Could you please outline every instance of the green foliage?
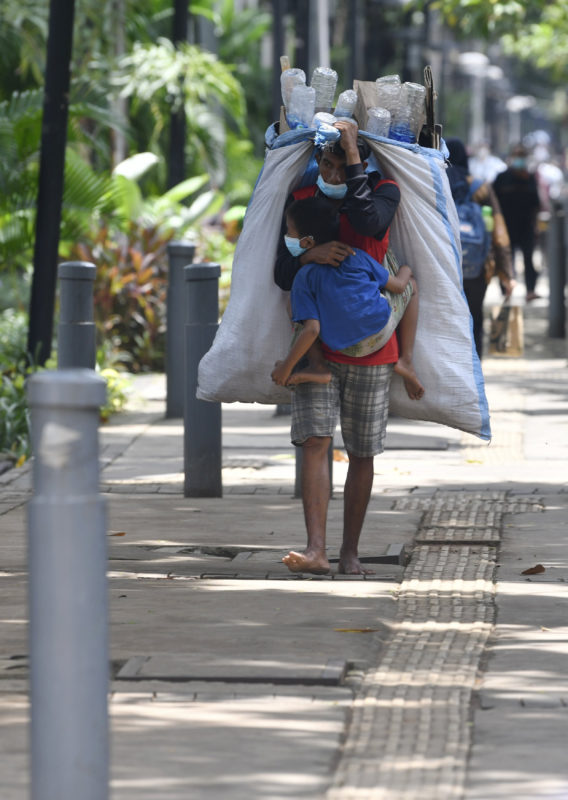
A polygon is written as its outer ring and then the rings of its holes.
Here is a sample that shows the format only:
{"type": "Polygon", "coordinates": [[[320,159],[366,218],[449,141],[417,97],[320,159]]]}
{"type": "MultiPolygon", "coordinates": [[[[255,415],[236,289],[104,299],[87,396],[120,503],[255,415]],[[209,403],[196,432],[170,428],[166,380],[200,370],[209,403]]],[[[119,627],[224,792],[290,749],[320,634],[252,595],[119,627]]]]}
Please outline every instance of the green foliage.
{"type": "Polygon", "coordinates": [[[135,43],[131,53],[120,60],[119,67],[112,80],[122,96],[131,100],[131,112],[144,128],[150,123],[148,148],[154,152],[167,152],[167,142],[165,138],[171,113],[183,106],[187,124],[187,141],[186,154],[190,174],[195,174],[198,167],[212,173],[223,165],[225,125],[223,121],[224,113],[242,133],[244,117],[244,98],[241,86],[228,67],[211,54],[194,45],[180,45],[177,49],[170,40],[160,39],[157,44],[135,43]]]}
{"type": "Polygon", "coordinates": [[[245,91],[247,112],[246,117],[247,127],[258,154],[263,153],[264,133],[271,119],[271,70],[259,66],[261,62],[260,44],[262,39],[272,26],[272,14],[257,8],[248,8],[236,10],[234,0],[194,0],[190,5],[191,14],[201,14],[214,23],[219,59],[225,63],[235,65],[236,74],[245,91]]]}
{"type": "Polygon", "coordinates": [[[30,451],[29,434],[29,418],[26,399],[26,378],[32,371],[26,364],[25,355],[26,351],[27,319],[25,313],[7,310],[0,314],[0,456],[11,459],[15,462],[28,456],[30,451]]]}
{"type": "Polygon", "coordinates": [[[521,59],[531,61],[539,68],[549,71],[552,77],[564,85],[568,79],[568,15],[565,3],[552,3],[546,5],[539,16],[538,21],[526,23],[522,37],[508,33],[503,40],[505,50],[521,59]]]}
{"type": "MultiPolygon", "coordinates": [[[[26,346],[28,321],[26,312],[9,309],[0,313],[0,457],[18,463],[25,461],[31,455],[30,422],[26,391],[27,380],[37,369],[28,365],[26,357],[26,346]]],[[[97,368],[101,375],[107,382],[107,402],[101,410],[101,417],[104,422],[114,413],[121,410],[127,401],[129,385],[129,378],[117,369],[115,362],[110,361],[109,352],[103,348],[97,353],[97,368]]],[[[47,362],[47,368],[55,368],[55,362],[47,362]]]]}
{"type": "Polygon", "coordinates": [[[132,221],[123,238],[114,236],[110,228],[102,223],[92,234],[74,245],[70,252],[70,258],[97,263],[97,273],[94,289],[95,319],[100,336],[110,342],[113,352],[129,353],[129,369],[134,372],[146,370],[162,370],[165,342],[166,286],[166,246],[173,233],[165,234],[155,227],[148,227],[132,221]]]}
{"type": "Polygon", "coordinates": [[[546,0],[482,0],[435,0],[431,4],[432,8],[439,9],[443,15],[446,22],[454,31],[458,35],[464,38],[472,37],[493,38],[509,33],[521,33],[528,20],[537,15],[547,6],[546,0]]]}

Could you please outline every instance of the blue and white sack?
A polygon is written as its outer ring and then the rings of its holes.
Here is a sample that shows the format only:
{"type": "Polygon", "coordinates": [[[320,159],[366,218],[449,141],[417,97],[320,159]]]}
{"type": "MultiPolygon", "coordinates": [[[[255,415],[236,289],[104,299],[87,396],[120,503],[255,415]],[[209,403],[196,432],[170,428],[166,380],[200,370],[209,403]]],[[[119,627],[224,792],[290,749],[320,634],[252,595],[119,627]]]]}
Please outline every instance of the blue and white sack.
{"type": "MultiPolygon", "coordinates": [[[[443,424],[489,440],[490,436],[489,415],[480,363],[474,345],[470,313],[462,290],[459,221],[445,172],[445,158],[441,152],[413,144],[404,144],[362,132],[384,177],[397,181],[402,197],[391,228],[390,243],[400,263],[410,264],[419,286],[419,316],[414,355],[415,366],[426,391],[420,402],[409,399],[400,376],[393,374],[390,397],[391,411],[398,416],[443,424]]],[[[290,391],[273,383],[270,376],[274,363],[287,355],[291,338],[291,325],[286,304],[287,295],[274,283],[273,270],[282,217],[287,196],[301,185],[314,182],[318,171],[313,158],[315,130],[289,131],[273,140],[250,202],[235,252],[230,299],[213,343],[199,364],[197,398],[217,402],[255,402],[273,404],[290,402],[290,391]]]]}

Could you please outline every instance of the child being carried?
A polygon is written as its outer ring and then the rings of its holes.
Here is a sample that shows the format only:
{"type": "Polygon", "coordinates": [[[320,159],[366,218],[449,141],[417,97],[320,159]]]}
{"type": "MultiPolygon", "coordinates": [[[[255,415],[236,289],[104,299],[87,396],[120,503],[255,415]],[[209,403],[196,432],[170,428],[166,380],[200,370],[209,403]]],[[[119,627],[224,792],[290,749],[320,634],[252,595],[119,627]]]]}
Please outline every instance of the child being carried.
{"type": "MultiPolygon", "coordinates": [[[[418,400],[424,395],[424,388],[416,374],[412,359],[418,313],[417,287],[409,266],[403,265],[394,276],[366,252],[355,248],[337,267],[314,263],[305,264],[296,275],[291,292],[292,319],[296,323],[293,341],[285,359],[276,363],[271,375],[274,382],[283,386],[292,386],[302,382],[328,383],[331,375],[317,337],[330,349],[354,357],[362,357],[378,350],[386,344],[398,325],[400,356],[393,370],[402,376],[409,397],[418,400]],[[297,371],[292,370],[305,355],[309,366],[297,371]],[[382,288],[391,294],[391,302],[381,293],[382,288]]],[[[287,246],[304,251],[337,239],[339,221],[337,210],[327,201],[317,196],[293,202],[286,211],[287,235],[285,239],[287,246]]]]}

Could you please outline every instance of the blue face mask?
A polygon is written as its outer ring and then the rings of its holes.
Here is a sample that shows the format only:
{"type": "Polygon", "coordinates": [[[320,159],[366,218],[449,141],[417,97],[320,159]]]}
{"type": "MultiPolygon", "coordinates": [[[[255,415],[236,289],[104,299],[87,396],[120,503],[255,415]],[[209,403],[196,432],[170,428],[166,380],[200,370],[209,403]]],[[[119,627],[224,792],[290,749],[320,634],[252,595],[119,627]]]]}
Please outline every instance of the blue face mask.
{"type": "Polygon", "coordinates": [[[301,256],[305,251],[306,253],[307,248],[300,246],[300,239],[292,237],[285,235],[284,238],[285,244],[288,250],[292,256],[297,257],[301,256]]]}
{"type": "Polygon", "coordinates": [[[522,158],[514,158],[512,161],[512,167],[516,169],[522,170],[526,169],[527,165],[527,163],[526,159],[522,158]]]}
{"type": "Polygon", "coordinates": [[[344,183],[336,185],[325,182],[320,173],[317,180],[317,186],[325,195],[331,199],[342,199],[345,195],[347,191],[347,184],[344,183]]]}

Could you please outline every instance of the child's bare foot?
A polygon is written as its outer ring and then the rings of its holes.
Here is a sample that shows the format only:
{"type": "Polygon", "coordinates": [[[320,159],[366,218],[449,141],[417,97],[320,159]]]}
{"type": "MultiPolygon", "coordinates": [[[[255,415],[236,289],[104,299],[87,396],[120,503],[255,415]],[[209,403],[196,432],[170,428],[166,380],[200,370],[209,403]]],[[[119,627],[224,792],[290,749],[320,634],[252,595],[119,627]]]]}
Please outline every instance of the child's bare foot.
{"type": "Polygon", "coordinates": [[[307,367],[292,374],[288,380],[286,385],[296,385],[301,383],[310,382],[325,384],[329,383],[331,380],[331,372],[324,366],[310,365],[307,367]]]}
{"type": "Polygon", "coordinates": [[[340,574],[344,574],[355,575],[360,574],[364,575],[369,574],[374,574],[373,570],[363,568],[358,557],[354,555],[345,555],[341,552],[337,572],[340,574]]]}
{"type": "Polygon", "coordinates": [[[291,572],[308,572],[314,574],[327,574],[330,569],[329,563],[325,555],[315,553],[307,550],[302,553],[296,551],[292,551],[286,556],[282,560],[291,572]]]}
{"type": "Polygon", "coordinates": [[[415,372],[412,362],[405,361],[404,359],[400,359],[394,366],[394,371],[402,377],[404,382],[407,393],[411,399],[418,400],[422,398],[425,392],[424,386],[423,386],[415,372]]]}

